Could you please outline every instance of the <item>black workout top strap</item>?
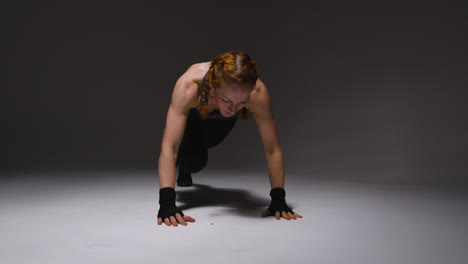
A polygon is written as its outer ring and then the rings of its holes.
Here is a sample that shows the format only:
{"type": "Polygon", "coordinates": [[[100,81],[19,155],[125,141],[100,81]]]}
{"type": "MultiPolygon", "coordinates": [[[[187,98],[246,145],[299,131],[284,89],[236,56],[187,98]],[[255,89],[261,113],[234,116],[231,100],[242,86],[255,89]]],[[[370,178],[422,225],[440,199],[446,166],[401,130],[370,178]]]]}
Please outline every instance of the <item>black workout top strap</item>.
{"type": "Polygon", "coordinates": [[[208,104],[208,96],[204,97],[206,98],[201,97],[203,96],[203,92],[206,78],[208,74],[208,72],[207,72],[204,77],[202,83],[200,93],[201,99],[203,99],[205,100],[205,104],[208,104]]]}

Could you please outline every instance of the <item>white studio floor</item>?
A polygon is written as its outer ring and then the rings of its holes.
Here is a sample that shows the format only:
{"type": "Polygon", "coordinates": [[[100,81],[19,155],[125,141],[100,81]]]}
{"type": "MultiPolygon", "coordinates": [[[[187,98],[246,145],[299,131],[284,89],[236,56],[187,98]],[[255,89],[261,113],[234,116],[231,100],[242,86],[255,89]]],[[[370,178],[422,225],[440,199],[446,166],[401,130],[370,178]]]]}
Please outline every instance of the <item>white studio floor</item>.
{"type": "Polygon", "coordinates": [[[288,175],[286,181],[286,200],[289,206],[304,217],[296,221],[276,220],[272,217],[261,218],[260,213],[270,204],[268,175],[209,171],[192,175],[196,186],[185,188],[177,187],[177,205],[197,221],[186,226],[170,227],[157,225],[156,216],[158,208],[158,181],[156,172],[130,172],[45,173],[8,175],[0,182],[0,263],[16,264],[31,263],[113,263],[354,263],[358,264],[433,263],[467,263],[468,224],[468,198],[462,194],[428,188],[306,179],[303,175],[288,175]]]}

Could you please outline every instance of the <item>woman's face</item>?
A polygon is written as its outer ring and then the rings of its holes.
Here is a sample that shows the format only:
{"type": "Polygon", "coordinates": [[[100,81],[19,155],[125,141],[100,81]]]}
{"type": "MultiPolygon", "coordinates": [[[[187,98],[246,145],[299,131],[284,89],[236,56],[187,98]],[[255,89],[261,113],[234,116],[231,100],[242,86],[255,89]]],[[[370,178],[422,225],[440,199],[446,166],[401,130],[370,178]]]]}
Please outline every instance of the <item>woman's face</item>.
{"type": "Polygon", "coordinates": [[[251,91],[248,86],[242,86],[235,84],[224,84],[219,87],[215,89],[215,98],[216,102],[219,107],[219,110],[222,115],[226,117],[232,116],[246,105],[249,99],[251,91]]]}

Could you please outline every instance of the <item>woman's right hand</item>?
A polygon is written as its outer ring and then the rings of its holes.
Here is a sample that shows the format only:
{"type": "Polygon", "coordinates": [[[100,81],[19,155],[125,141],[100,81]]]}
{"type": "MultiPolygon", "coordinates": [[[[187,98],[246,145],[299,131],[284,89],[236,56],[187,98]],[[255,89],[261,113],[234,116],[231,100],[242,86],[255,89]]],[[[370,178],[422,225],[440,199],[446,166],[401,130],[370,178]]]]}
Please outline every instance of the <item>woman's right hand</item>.
{"type": "MultiPolygon", "coordinates": [[[[181,214],[177,213],[176,212],[175,217],[171,216],[168,218],[164,218],[164,222],[166,225],[167,226],[178,226],[178,223],[182,225],[187,226],[187,222],[195,222],[195,218],[194,220],[192,217],[184,215],[185,216],[181,216],[181,214]]],[[[161,225],[163,222],[162,218],[160,216],[158,219],[158,225],[161,225]]]]}
{"type": "Polygon", "coordinates": [[[175,201],[176,195],[174,188],[167,187],[159,190],[160,194],[159,201],[160,207],[158,213],[158,225],[162,225],[163,220],[167,226],[178,226],[178,222],[179,223],[185,226],[187,225],[186,221],[191,222],[195,222],[195,219],[189,216],[185,216],[181,210],[175,205],[175,201]]]}

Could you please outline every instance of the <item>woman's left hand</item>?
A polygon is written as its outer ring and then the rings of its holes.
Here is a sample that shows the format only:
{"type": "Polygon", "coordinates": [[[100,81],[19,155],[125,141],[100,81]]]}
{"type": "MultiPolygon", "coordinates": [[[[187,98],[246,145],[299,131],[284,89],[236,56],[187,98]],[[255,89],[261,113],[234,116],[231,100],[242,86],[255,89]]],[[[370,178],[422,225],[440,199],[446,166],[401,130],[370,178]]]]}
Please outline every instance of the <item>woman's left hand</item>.
{"type": "MultiPolygon", "coordinates": [[[[283,219],[289,220],[294,219],[292,220],[297,220],[297,218],[303,218],[302,216],[296,213],[288,212],[283,211],[283,212],[276,211],[275,215],[276,220],[280,220],[281,217],[285,218],[283,219]]],[[[266,209],[262,214],[262,217],[270,216],[271,215],[270,210],[266,209]]]]}
{"type": "Polygon", "coordinates": [[[292,219],[297,220],[297,218],[302,218],[302,216],[292,211],[287,205],[285,199],[285,191],[282,187],[279,187],[275,188],[270,191],[270,195],[272,199],[269,208],[262,213],[262,217],[270,216],[275,216],[277,220],[280,220],[280,216],[287,220],[291,220],[292,219]]]}

